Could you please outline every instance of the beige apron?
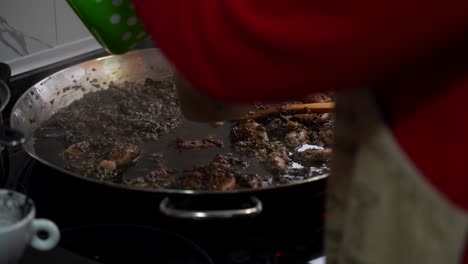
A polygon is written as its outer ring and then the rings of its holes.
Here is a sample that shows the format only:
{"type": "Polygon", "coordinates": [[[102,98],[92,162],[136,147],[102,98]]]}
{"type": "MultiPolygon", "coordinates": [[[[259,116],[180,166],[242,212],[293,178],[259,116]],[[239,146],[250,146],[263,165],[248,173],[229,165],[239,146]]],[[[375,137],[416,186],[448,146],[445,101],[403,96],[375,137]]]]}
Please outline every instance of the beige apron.
{"type": "Polygon", "coordinates": [[[336,144],[332,175],[329,179],[328,207],[326,231],[326,249],[327,263],[332,264],[342,263],[359,264],[404,264],[408,263],[439,264],[460,264],[464,249],[468,223],[467,214],[451,205],[434,187],[430,185],[412,164],[401,149],[384,123],[369,91],[364,89],[340,95],[337,100],[337,119],[335,139],[336,144]]]}

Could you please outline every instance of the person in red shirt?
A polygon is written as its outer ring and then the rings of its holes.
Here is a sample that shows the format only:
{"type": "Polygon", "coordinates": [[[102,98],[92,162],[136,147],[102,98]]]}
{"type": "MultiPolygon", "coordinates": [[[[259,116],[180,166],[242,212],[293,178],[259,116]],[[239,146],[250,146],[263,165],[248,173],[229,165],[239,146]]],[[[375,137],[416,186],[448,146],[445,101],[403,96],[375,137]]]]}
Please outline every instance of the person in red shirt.
{"type": "Polygon", "coordinates": [[[468,1],[464,0],[359,0],[353,1],[331,0],[132,0],[146,28],[183,77],[179,86],[184,114],[195,120],[206,121],[223,118],[245,110],[242,106],[258,101],[271,102],[300,99],[314,92],[333,91],[337,92],[337,118],[333,170],[329,180],[326,244],[327,263],[468,263],[463,257],[468,226],[468,185],[467,156],[463,151],[468,149],[468,74],[468,1]]]}

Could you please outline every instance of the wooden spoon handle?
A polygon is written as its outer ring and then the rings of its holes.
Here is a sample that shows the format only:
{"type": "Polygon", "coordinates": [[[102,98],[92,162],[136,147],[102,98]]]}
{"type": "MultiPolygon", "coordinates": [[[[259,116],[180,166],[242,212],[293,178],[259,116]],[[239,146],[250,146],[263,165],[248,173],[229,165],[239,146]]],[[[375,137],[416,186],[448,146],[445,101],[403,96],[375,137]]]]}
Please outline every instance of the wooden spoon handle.
{"type": "Polygon", "coordinates": [[[296,104],[289,104],[272,106],[252,112],[244,116],[234,119],[237,120],[254,119],[263,118],[272,115],[283,113],[283,114],[314,113],[330,113],[334,112],[335,103],[331,102],[325,102],[323,103],[318,103],[296,104]]]}

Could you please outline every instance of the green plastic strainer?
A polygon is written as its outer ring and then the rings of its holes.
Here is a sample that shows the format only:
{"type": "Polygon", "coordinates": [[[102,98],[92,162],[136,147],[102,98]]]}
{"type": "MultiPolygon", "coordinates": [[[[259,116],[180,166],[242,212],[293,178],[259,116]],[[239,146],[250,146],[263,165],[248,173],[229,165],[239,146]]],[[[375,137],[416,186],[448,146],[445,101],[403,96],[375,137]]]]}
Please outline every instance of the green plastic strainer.
{"type": "Polygon", "coordinates": [[[145,31],[143,26],[136,13],[134,8],[129,0],[66,0],[98,42],[112,54],[122,54],[132,49],[145,40],[148,35],[145,31]]]}

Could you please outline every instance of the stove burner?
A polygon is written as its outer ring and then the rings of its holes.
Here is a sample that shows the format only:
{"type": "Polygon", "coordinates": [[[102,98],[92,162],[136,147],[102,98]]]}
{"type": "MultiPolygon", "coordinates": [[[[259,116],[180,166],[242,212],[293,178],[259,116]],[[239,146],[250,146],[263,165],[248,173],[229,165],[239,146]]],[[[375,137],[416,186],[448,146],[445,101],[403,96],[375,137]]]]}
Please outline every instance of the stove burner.
{"type": "Polygon", "coordinates": [[[70,228],[62,230],[63,236],[60,247],[49,253],[28,252],[21,264],[44,263],[56,264],[60,263],[83,264],[148,263],[173,263],[198,264],[209,263],[232,264],[324,264],[323,258],[319,258],[321,249],[313,255],[311,250],[318,247],[308,241],[292,243],[291,248],[280,247],[281,239],[274,240],[267,238],[244,237],[244,239],[228,236],[223,240],[213,240],[211,236],[207,241],[198,239],[199,245],[194,244],[193,239],[187,239],[173,233],[149,227],[125,225],[110,225],[99,226],[91,226],[70,228]],[[216,243],[217,247],[209,243],[216,243]],[[202,248],[206,249],[207,254],[202,248]]]}
{"type": "MultiPolygon", "coordinates": [[[[140,226],[95,226],[79,227],[62,230],[61,248],[69,251],[69,255],[75,254],[87,259],[87,264],[94,263],[108,264],[127,263],[151,264],[155,263],[164,264],[213,264],[213,262],[205,251],[193,242],[185,238],[175,234],[153,228],[140,226]]],[[[55,262],[46,262],[53,264],[55,262]]]]}

